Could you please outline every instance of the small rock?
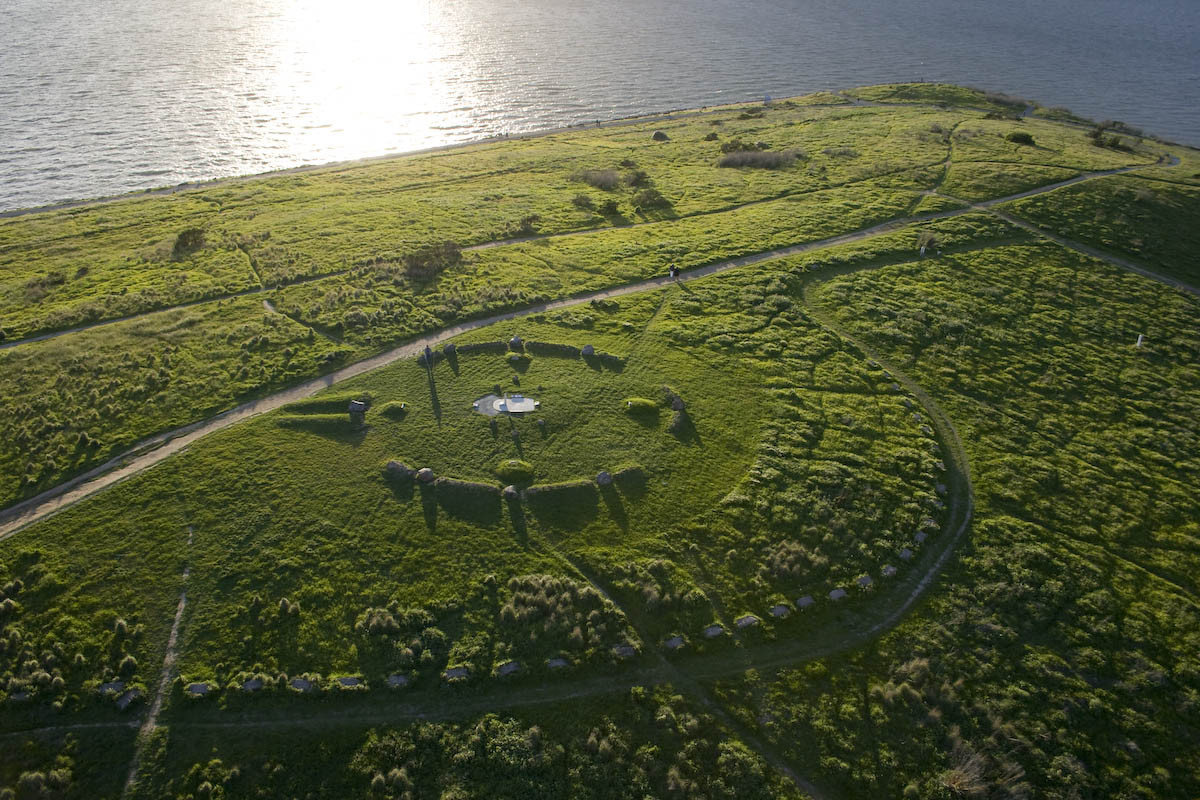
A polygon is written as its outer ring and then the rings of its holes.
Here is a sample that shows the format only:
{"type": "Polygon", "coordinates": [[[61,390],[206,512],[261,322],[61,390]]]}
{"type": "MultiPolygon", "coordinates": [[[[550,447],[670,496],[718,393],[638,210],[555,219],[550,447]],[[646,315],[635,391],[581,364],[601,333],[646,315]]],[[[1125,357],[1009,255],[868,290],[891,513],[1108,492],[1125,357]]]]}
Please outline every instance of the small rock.
{"type": "Polygon", "coordinates": [[[562,669],[570,666],[570,662],[566,659],[561,657],[554,657],[547,660],[546,665],[551,669],[562,669]]]}
{"type": "Polygon", "coordinates": [[[448,356],[455,354],[457,349],[455,344],[451,343],[447,343],[443,348],[443,352],[448,356]]]}
{"type": "Polygon", "coordinates": [[[724,630],[723,626],[716,623],[705,628],[703,632],[706,638],[714,638],[723,634],[724,630]]]}
{"type": "Polygon", "coordinates": [[[522,339],[518,335],[514,335],[509,341],[508,345],[511,349],[515,351],[519,351],[523,349],[523,343],[522,339]]]}
{"type": "Polygon", "coordinates": [[[882,570],[883,576],[889,578],[895,576],[897,572],[897,567],[890,565],[885,565],[882,570]]]}
{"type": "Polygon", "coordinates": [[[815,601],[812,596],[803,596],[797,600],[796,604],[799,609],[804,609],[813,605],[815,601]]]}
{"type": "Polygon", "coordinates": [[[497,675],[500,677],[506,677],[520,671],[521,667],[517,661],[509,661],[500,665],[497,670],[497,675]]]}
{"type": "Polygon", "coordinates": [[[581,352],[582,356],[587,357],[591,357],[595,355],[595,349],[593,345],[589,344],[586,344],[582,347],[581,352]]]}
{"type": "Polygon", "coordinates": [[[436,479],[436,476],[432,469],[426,467],[418,470],[416,474],[417,479],[423,483],[430,484],[436,479]]]}
{"type": "Polygon", "coordinates": [[[603,487],[611,485],[613,481],[612,475],[607,471],[602,471],[596,475],[595,480],[596,484],[603,487]]]}
{"type": "Polygon", "coordinates": [[[902,560],[907,560],[911,559],[913,554],[911,550],[907,548],[905,548],[900,551],[899,556],[902,560]]]}
{"type": "Polygon", "coordinates": [[[862,588],[869,588],[873,583],[872,579],[869,575],[865,575],[857,578],[857,585],[862,588]]]}
{"type": "Polygon", "coordinates": [[[777,604],[771,608],[770,612],[774,617],[779,618],[785,617],[790,613],[790,609],[787,605],[781,604],[777,604]]]}
{"type": "Polygon", "coordinates": [[[256,678],[252,678],[244,681],[241,688],[243,692],[257,692],[263,688],[263,680],[256,678]]]}
{"type": "Polygon", "coordinates": [[[289,686],[298,691],[306,693],[312,690],[313,686],[311,681],[303,678],[294,678],[289,681],[289,686]]]}
{"type": "Polygon", "coordinates": [[[120,696],[116,701],[116,705],[119,710],[124,711],[142,695],[137,689],[131,689],[120,696]]]}
{"type": "Polygon", "coordinates": [[[188,684],[185,690],[190,694],[196,696],[202,696],[206,695],[210,692],[211,688],[207,683],[201,682],[188,684]]]}
{"type": "Polygon", "coordinates": [[[927,539],[927,534],[925,531],[921,531],[916,533],[914,538],[917,543],[922,543],[927,539]]]}
{"type": "Polygon", "coordinates": [[[626,644],[614,646],[613,650],[614,654],[623,659],[631,658],[637,654],[637,650],[633,646],[626,644]]]}
{"type": "Polygon", "coordinates": [[[520,491],[513,485],[508,485],[502,489],[502,496],[505,500],[512,501],[518,500],[520,497],[520,491]]]}
{"type": "Polygon", "coordinates": [[[352,677],[340,677],[335,680],[341,686],[350,688],[359,686],[361,682],[358,678],[352,677]]]}
{"type": "Polygon", "coordinates": [[[677,635],[670,638],[664,642],[664,647],[669,650],[674,651],[680,649],[684,644],[684,640],[681,636],[677,635]]]}
{"type": "Polygon", "coordinates": [[[735,625],[740,629],[744,629],[757,626],[761,621],[756,615],[745,615],[735,620],[735,625]]]}
{"type": "Polygon", "coordinates": [[[841,588],[834,588],[829,594],[829,599],[836,601],[845,598],[847,594],[845,590],[841,588]]]}
{"type": "Polygon", "coordinates": [[[386,685],[390,688],[395,689],[404,688],[408,686],[410,682],[407,676],[399,674],[392,674],[386,680],[386,685]]]}
{"type": "Polygon", "coordinates": [[[665,132],[661,130],[655,130],[652,135],[652,139],[655,141],[665,141],[669,140],[669,136],[665,132]]]}
{"type": "Polygon", "coordinates": [[[466,679],[469,675],[469,670],[465,667],[455,667],[446,670],[443,674],[443,678],[447,680],[466,679]]]}

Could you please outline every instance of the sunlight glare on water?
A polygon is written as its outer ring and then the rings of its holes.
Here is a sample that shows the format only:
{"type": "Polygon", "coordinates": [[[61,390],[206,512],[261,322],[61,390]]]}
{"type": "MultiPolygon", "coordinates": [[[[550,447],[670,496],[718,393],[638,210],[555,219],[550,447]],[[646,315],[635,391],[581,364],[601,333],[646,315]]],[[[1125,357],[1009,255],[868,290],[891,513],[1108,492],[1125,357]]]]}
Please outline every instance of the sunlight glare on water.
{"type": "Polygon", "coordinates": [[[614,0],[131,0],[6,0],[0,20],[0,210],[310,164],[326,163],[630,115],[893,81],[942,80],[1010,92],[1101,119],[1113,117],[1181,141],[1200,143],[1200,3],[1195,0],[1010,0],[1002,4],[948,0],[614,0]]]}

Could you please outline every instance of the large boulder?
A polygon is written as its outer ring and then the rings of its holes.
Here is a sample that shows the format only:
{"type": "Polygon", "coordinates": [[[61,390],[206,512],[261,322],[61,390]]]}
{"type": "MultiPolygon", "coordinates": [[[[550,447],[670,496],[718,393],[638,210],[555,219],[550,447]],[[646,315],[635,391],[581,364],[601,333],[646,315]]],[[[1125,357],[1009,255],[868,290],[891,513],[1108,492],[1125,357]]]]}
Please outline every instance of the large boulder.
{"type": "Polygon", "coordinates": [[[669,136],[665,132],[661,130],[656,130],[652,135],[652,139],[655,141],[665,141],[669,140],[669,136]]]}
{"type": "Polygon", "coordinates": [[[436,475],[431,468],[425,467],[417,471],[416,478],[423,483],[430,484],[436,479],[436,475]]]}

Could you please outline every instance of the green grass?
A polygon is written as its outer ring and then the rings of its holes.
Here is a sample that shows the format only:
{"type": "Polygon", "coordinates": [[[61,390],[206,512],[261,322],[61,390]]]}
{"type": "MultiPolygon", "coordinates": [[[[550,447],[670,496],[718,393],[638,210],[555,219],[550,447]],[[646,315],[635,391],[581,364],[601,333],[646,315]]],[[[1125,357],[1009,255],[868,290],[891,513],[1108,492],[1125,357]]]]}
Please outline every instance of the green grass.
{"type": "Polygon", "coordinates": [[[1152,270],[1177,278],[1193,285],[1200,283],[1200,262],[1196,255],[1200,248],[1200,232],[1193,223],[1200,198],[1200,187],[1123,175],[1099,179],[1005,205],[1004,209],[1060,235],[1130,258],[1152,270]]]}
{"type": "Polygon", "coordinates": [[[341,363],[351,351],[314,335],[311,330],[281,315],[265,312],[259,299],[245,298],[220,304],[209,304],[137,319],[68,336],[0,350],[0,406],[0,507],[33,495],[106,460],[145,437],[211,415],[249,397],[312,377],[341,363]]]}
{"type": "Polygon", "coordinates": [[[1019,193],[1037,187],[1062,181],[1076,176],[1078,172],[1066,168],[1031,165],[998,164],[967,162],[952,166],[939,190],[956,197],[968,200],[980,200],[1019,193]]]}
{"type": "Polygon", "coordinates": [[[152,746],[152,754],[134,798],[185,798],[204,793],[204,784],[227,796],[339,798],[360,796],[397,797],[497,797],[641,798],[676,794],[682,786],[712,798],[802,798],[796,788],[700,706],[666,685],[648,690],[639,688],[597,700],[555,704],[512,714],[469,714],[458,720],[375,727],[354,725],[316,730],[303,729],[211,732],[187,728],[160,731],[152,746]]]}
{"type": "Polygon", "coordinates": [[[825,785],[840,791],[930,797],[992,789],[998,796],[1091,794],[1172,797],[1196,792],[1196,748],[1177,746],[1198,733],[1188,711],[1197,683],[1196,520],[1200,512],[1194,494],[1198,382],[1195,302],[1096,262],[1038,244],[852,274],[816,289],[818,304],[937,394],[960,427],[973,465],[978,507],[971,545],[926,608],[876,645],[779,674],[724,683],[718,689],[725,702],[825,785]],[[1155,328],[1156,346],[1140,352],[1131,346],[1136,330],[1149,324],[1155,328]]]}
{"type": "MultiPolygon", "coordinates": [[[[0,733],[27,742],[0,761],[0,789],[61,767],[64,796],[117,796],[130,760],[135,728],[17,733],[31,728],[133,721],[158,683],[174,612],[186,587],[175,682],[145,754],[137,796],[529,796],[789,796],[789,786],[751,750],[750,730],[832,795],[947,797],[987,788],[995,797],[1195,795],[1197,683],[1198,314],[1194,299],[1049,243],[988,213],[972,212],[656,290],[522,317],[457,336],[458,351],[431,366],[405,360],[205,438],[165,462],[0,541],[0,733]],[[836,647],[902,602],[940,545],[946,448],[921,406],[874,359],[896,365],[938,401],[963,436],[975,484],[976,518],[954,561],[900,627],[843,654],[758,673],[758,658],[836,647]],[[498,387],[542,402],[528,417],[483,417],[470,404],[498,387]],[[691,673],[729,676],[711,685],[741,731],[705,714],[691,673]],[[124,714],[96,688],[118,676],[144,696],[124,714]],[[435,472],[432,483],[384,471],[391,460],[435,472]],[[818,603],[778,620],[769,610],[808,594],[818,603]],[[442,720],[379,729],[392,712],[442,720]],[[371,402],[361,427],[346,412],[352,398],[371,402]],[[678,633],[687,644],[663,663],[663,640],[678,633]],[[211,697],[188,698],[190,681],[210,683],[211,697]],[[527,342],[523,358],[504,349],[515,333],[527,342]],[[239,691],[248,677],[263,679],[261,693],[239,691]],[[399,673],[410,687],[384,688],[399,673]]],[[[270,291],[277,314],[257,296],[211,302],[0,351],[0,505],[49,486],[148,436],[459,320],[795,244],[907,215],[958,207],[931,187],[979,201],[1090,170],[1153,162],[1167,147],[1147,140],[1132,154],[1093,147],[1084,130],[1043,120],[983,119],[1005,103],[969,90],[922,85],[869,90],[863,96],[912,104],[886,108],[779,103],[275,177],[0,222],[0,324],[23,335],[68,321],[114,314],[123,269],[132,309],[204,296],[232,277],[217,256],[234,246],[266,285],[325,276],[270,291]],[[482,243],[530,228],[559,235],[478,249],[423,282],[404,275],[403,256],[446,239],[482,243]],[[717,168],[721,144],[736,138],[806,155],[782,171],[717,168]],[[209,247],[168,292],[173,237],[198,225],[209,247]],[[631,202],[647,181],[672,205],[637,215],[631,202]],[[571,178],[583,169],[615,169],[621,181],[606,191],[571,178]],[[621,218],[600,216],[570,201],[577,194],[615,202],[621,218]],[[87,252],[98,266],[78,275],[68,268],[87,252]],[[1006,141],[1014,130],[1031,133],[1036,147],[1006,141]]],[[[1185,163],[1072,186],[1008,209],[1064,234],[1187,275],[1194,152],[1170,147],[1185,163]]]]}

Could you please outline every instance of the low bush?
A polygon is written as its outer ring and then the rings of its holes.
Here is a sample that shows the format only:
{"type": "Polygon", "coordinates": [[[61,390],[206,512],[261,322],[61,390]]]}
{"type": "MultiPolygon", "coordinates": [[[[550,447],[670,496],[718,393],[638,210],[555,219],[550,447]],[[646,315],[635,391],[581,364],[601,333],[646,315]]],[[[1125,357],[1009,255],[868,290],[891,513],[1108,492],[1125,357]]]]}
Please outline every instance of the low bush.
{"type": "Polygon", "coordinates": [[[655,401],[647,398],[639,397],[628,397],[623,400],[625,411],[630,414],[635,415],[655,415],[659,413],[659,404],[655,401]]]}
{"type": "Polygon", "coordinates": [[[655,188],[646,188],[638,192],[633,196],[632,201],[635,208],[639,210],[670,207],[670,201],[655,188]]]}
{"type": "Polygon", "coordinates": [[[737,151],[728,153],[718,161],[718,166],[731,168],[744,167],[767,169],[781,169],[792,165],[798,157],[798,152],[793,150],[786,151],[737,151]]]}
{"type": "Polygon", "coordinates": [[[580,348],[568,344],[539,342],[530,341],[526,343],[526,349],[535,354],[557,356],[572,358],[579,358],[581,354],[580,348]]]}
{"type": "Polygon", "coordinates": [[[457,243],[450,241],[443,242],[425,247],[403,256],[402,261],[405,273],[410,277],[419,278],[426,278],[434,276],[448,267],[461,263],[462,259],[461,249],[457,243]]]}
{"type": "Polygon", "coordinates": [[[178,235],[174,243],[172,253],[173,257],[177,259],[184,257],[202,248],[205,244],[205,234],[202,229],[195,227],[190,227],[181,231],[178,235]]]}
{"type": "Polygon", "coordinates": [[[343,414],[347,413],[350,402],[354,400],[363,400],[369,407],[374,396],[369,392],[344,392],[332,394],[322,394],[309,398],[285,405],[281,410],[294,414],[343,414]]]}
{"type": "Polygon", "coordinates": [[[574,196],[571,202],[578,208],[585,210],[594,210],[594,203],[591,197],[585,194],[579,193],[574,196]]]}
{"type": "Polygon", "coordinates": [[[578,172],[571,176],[573,180],[580,181],[603,191],[610,191],[617,188],[621,182],[619,173],[611,168],[603,170],[585,170],[578,172]]]}
{"type": "Polygon", "coordinates": [[[534,466],[528,462],[518,459],[508,459],[500,462],[495,471],[498,477],[503,481],[510,484],[529,483],[534,477],[534,466]]]}
{"type": "Polygon", "coordinates": [[[382,405],[379,409],[379,413],[388,419],[397,420],[403,419],[406,415],[408,410],[405,403],[397,401],[391,401],[382,405]]]}
{"type": "Polygon", "coordinates": [[[283,415],[276,420],[278,425],[282,427],[318,433],[338,433],[351,430],[350,420],[347,414],[331,414],[311,413],[313,414],[283,415]]]}
{"type": "Polygon", "coordinates": [[[1005,138],[1010,142],[1022,145],[1034,145],[1035,143],[1034,139],[1030,133],[1017,131],[1007,134],[1005,138]]]}

